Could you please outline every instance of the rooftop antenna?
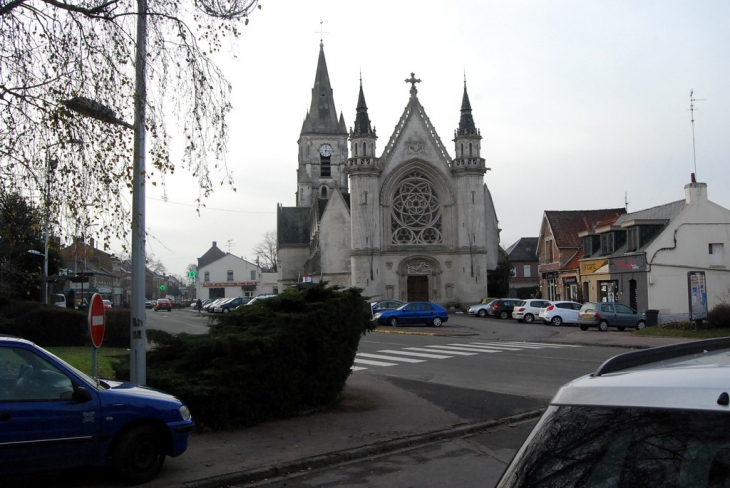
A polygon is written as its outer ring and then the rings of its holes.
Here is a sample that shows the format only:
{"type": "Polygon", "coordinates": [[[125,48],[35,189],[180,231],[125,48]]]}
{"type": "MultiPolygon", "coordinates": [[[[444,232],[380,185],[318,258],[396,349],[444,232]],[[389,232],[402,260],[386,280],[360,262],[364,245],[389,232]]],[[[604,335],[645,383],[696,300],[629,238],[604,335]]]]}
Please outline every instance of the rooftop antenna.
{"type": "Polygon", "coordinates": [[[628,205],[629,203],[627,199],[627,192],[625,192],[625,208],[628,213],[628,205]]]}
{"type": "Polygon", "coordinates": [[[696,151],[695,140],[694,121],[694,117],[693,113],[694,109],[694,102],[699,101],[703,101],[706,99],[697,99],[693,97],[694,89],[692,89],[690,93],[690,99],[691,121],[692,128],[693,148],[694,174],[696,180],[697,175],[696,162],[696,151]]]}
{"type": "Polygon", "coordinates": [[[230,255],[231,249],[234,245],[235,245],[232,240],[233,239],[229,239],[228,241],[227,239],[227,244],[228,252],[230,255]]]}

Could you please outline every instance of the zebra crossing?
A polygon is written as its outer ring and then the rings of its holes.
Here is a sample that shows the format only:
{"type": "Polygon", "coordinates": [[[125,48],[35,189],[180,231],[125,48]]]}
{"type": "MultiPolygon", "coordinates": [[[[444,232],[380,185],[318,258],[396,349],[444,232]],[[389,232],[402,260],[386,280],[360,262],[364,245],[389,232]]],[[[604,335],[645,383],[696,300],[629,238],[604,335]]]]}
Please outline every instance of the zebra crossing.
{"type": "Polygon", "coordinates": [[[480,354],[492,354],[505,352],[546,349],[577,348],[582,346],[576,345],[538,343],[540,342],[481,342],[459,343],[440,345],[428,345],[421,347],[406,347],[398,350],[392,349],[386,349],[380,350],[375,353],[356,353],[354,364],[351,368],[352,371],[367,370],[368,366],[381,367],[397,366],[404,363],[409,364],[421,363],[430,360],[438,360],[447,359],[459,356],[472,356],[480,354]]]}

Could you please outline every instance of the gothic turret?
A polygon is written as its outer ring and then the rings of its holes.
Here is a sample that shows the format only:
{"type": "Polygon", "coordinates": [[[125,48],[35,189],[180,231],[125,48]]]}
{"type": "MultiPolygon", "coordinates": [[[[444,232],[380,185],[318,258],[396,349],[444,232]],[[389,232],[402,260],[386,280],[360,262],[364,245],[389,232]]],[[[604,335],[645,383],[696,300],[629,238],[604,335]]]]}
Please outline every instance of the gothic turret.
{"type": "Polygon", "coordinates": [[[354,172],[363,171],[370,172],[375,171],[379,173],[380,169],[379,160],[375,157],[376,149],[376,142],[377,138],[376,131],[372,129],[370,120],[368,114],[361,79],[360,82],[360,88],[354,126],[350,131],[350,143],[351,157],[348,161],[348,171],[351,176],[354,172]]]}
{"type": "Polygon", "coordinates": [[[461,114],[458,128],[455,132],[455,150],[456,156],[453,161],[452,166],[452,172],[456,173],[471,172],[476,172],[483,175],[486,171],[484,159],[480,157],[481,136],[479,129],[476,128],[472,114],[472,110],[469,99],[466,86],[466,80],[464,80],[464,90],[462,99],[461,114]]]}

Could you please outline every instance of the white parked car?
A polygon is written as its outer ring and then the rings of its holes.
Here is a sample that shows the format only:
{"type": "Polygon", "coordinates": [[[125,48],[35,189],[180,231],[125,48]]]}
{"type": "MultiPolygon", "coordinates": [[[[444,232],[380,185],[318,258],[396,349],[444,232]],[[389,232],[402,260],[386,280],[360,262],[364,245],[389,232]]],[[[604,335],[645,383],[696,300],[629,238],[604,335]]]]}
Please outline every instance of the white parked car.
{"type": "Polygon", "coordinates": [[[540,309],[539,318],[546,324],[551,324],[558,327],[564,323],[573,324],[578,324],[578,313],[583,304],[570,301],[552,301],[547,303],[545,307],[540,309]]]}
{"type": "Polygon", "coordinates": [[[476,315],[483,318],[487,316],[491,304],[494,300],[487,303],[473,305],[468,308],[467,313],[471,315],[476,315]]]}
{"type": "Polygon", "coordinates": [[[535,319],[539,317],[540,309],[544,307],[548,304],[549,301],[537,299],[530,299],[521,302],[513,309],[512,318],[518,321],[518,322],[533,323],[535,319]]]}
{"type": "Polygon", "coordinates": [[[504,473],[496,488],[558,487],[563,488],[595,487],[730,487],[730,416],[728,388],[730,377],[730,340],[723,338],[629,352],[608,360],[593,373],[574,380],[560,389],[539,421],[504,473]]]}

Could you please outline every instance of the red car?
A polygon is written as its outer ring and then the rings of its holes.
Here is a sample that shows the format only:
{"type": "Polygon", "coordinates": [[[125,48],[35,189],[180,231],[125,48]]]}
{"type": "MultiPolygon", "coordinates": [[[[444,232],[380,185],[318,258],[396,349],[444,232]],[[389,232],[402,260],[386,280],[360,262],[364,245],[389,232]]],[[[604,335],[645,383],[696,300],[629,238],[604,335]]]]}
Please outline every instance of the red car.
{"type": "Polygon", "coordinates": [[[112,304],[110,300],[103,300],[103,303],[104,309],[109,309],[113,308],[112,304]]]}
{"type": "Polygon", "coordinates": [[[170,313],[172,310],[172,304],[170,300],[166,299],[158,299],[155,304],[154,311],[165,310],[169,311],[170,313]]]}

